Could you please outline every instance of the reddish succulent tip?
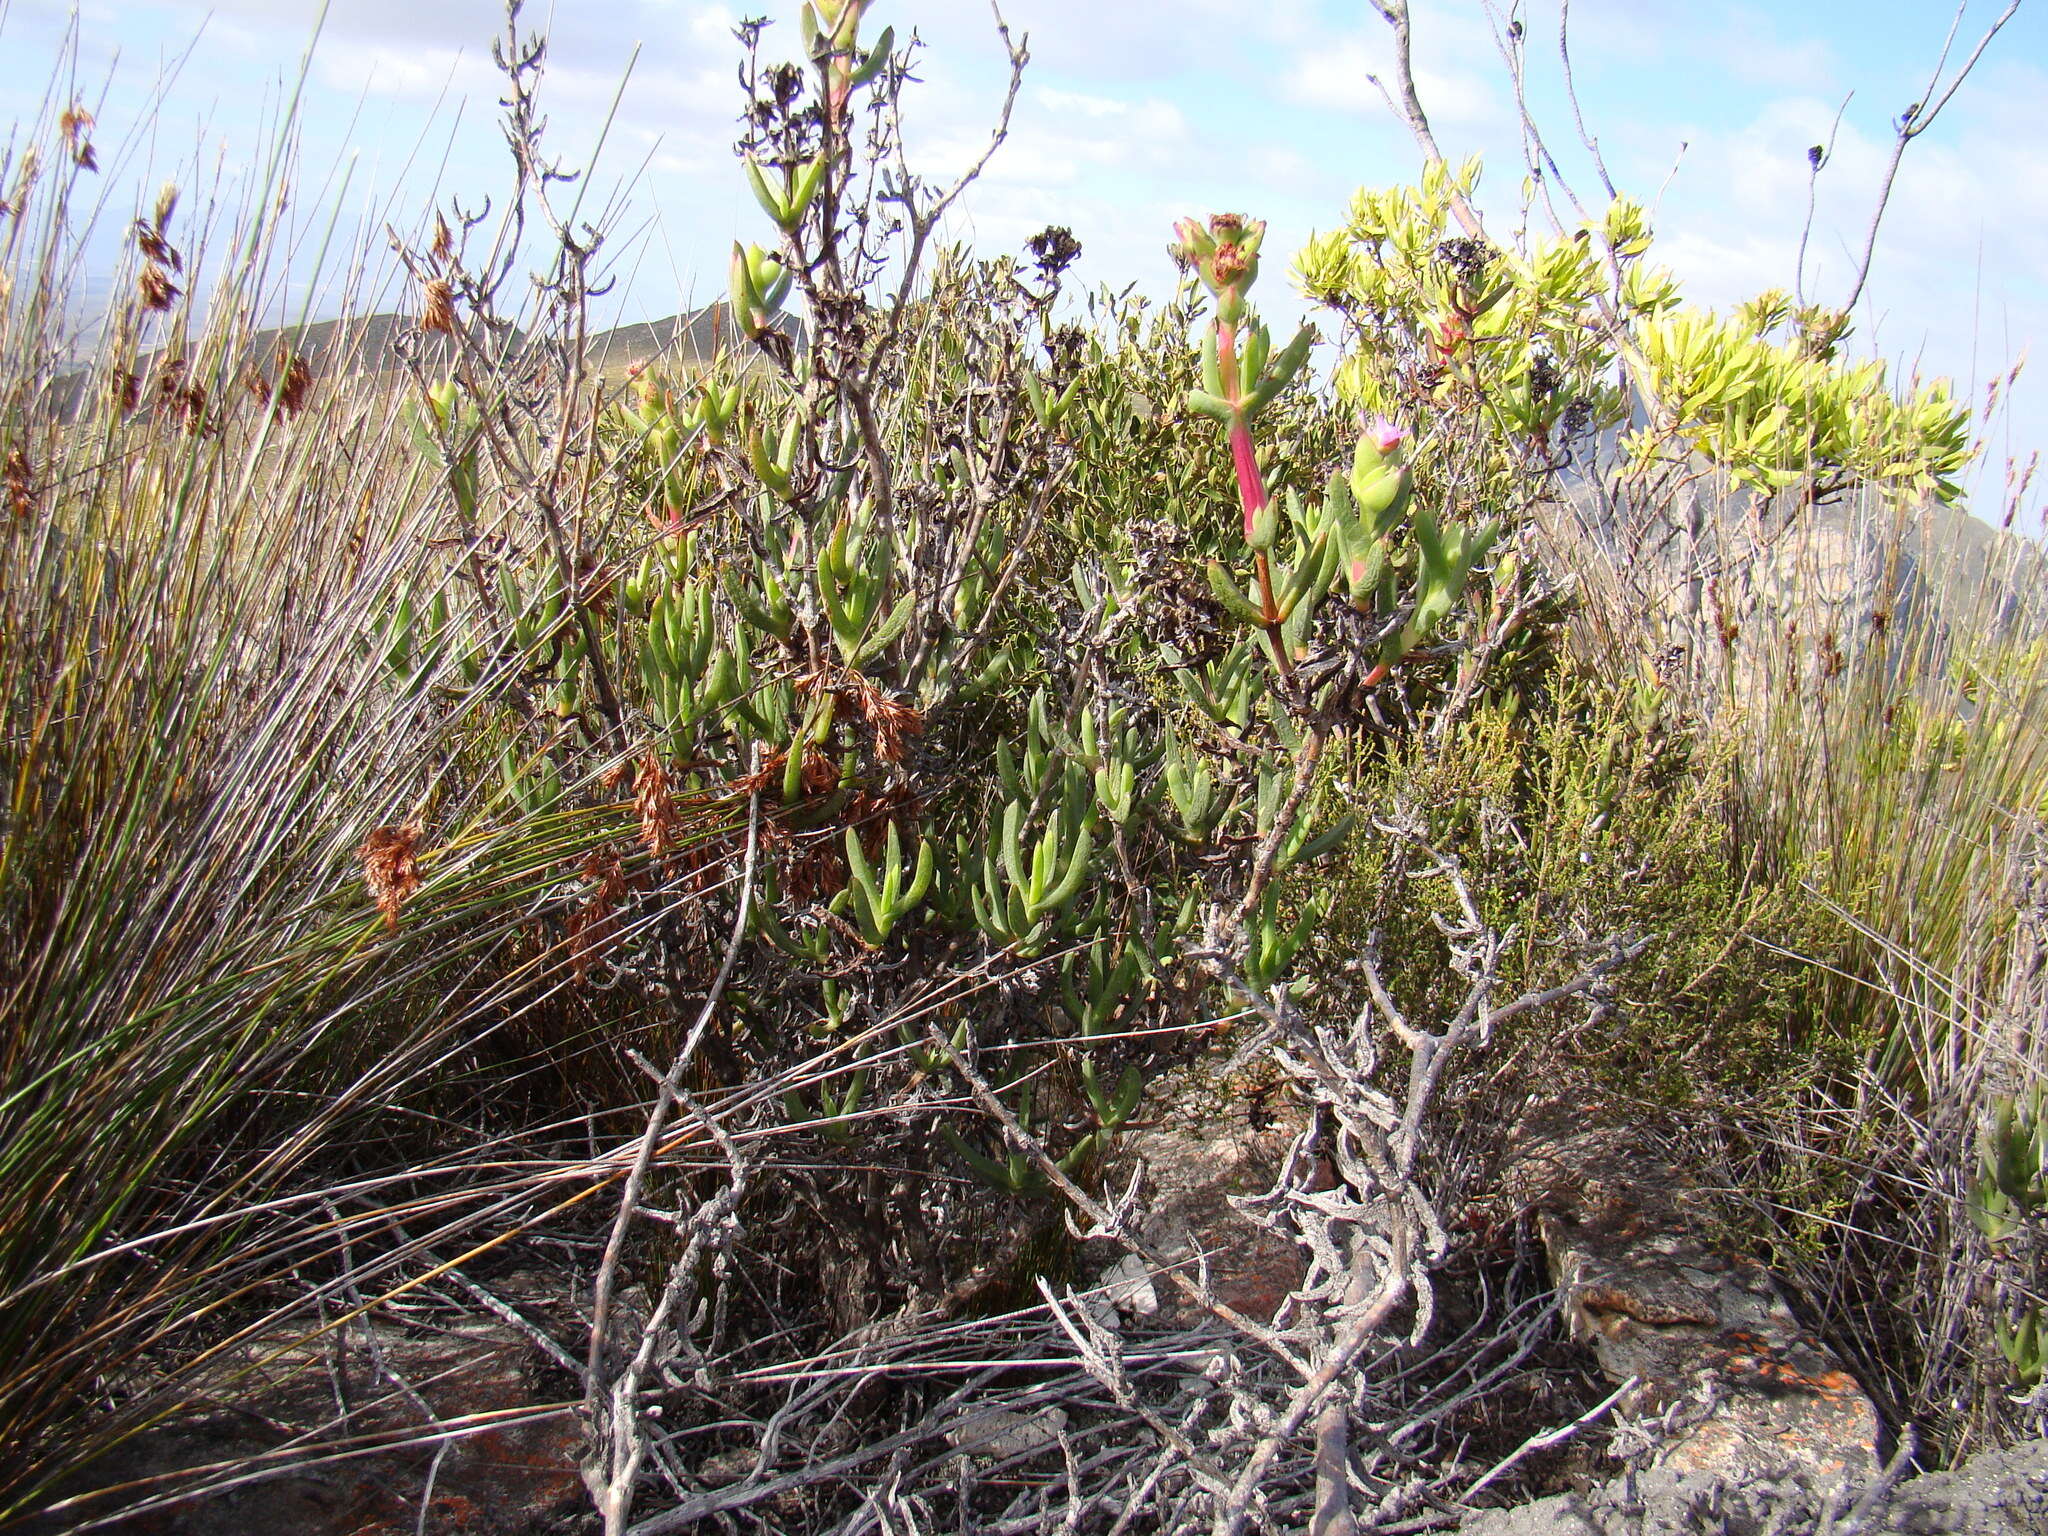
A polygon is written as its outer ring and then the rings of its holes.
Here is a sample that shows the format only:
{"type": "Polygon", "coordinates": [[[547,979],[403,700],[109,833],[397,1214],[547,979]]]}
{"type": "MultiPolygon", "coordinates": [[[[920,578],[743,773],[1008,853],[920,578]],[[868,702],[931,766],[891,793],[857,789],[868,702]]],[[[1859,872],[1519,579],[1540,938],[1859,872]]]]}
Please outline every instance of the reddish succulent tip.
{"type": "Polygon", "coordinates": [[[1249,431],[1241,420],[1229,429],[1229,442],[1244,512],[1244,527],[1247,540],[1252,539],[1256,515],[1265,505],[1266,495],[1249,431]]]}

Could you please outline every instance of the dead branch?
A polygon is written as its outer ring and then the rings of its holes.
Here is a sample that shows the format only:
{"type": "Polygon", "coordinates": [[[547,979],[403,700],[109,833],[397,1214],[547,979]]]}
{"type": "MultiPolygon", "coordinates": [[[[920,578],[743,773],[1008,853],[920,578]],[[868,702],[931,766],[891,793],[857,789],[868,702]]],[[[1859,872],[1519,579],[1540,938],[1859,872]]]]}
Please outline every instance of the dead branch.
{"type": "MultiPolygon", "coordinates": [[[[1418,94],[1413,74],[1412,31],[1408,0],[1368,0],[1393,33],[1395,51],[1394,72],[1395,84],[1392,90],[1375,75],[1366,77],[1384,96],[1397,117],[1405,123],[1430,165],[1442,165],[1444,160],[1418,94]]],[[[1450,205],[1454,215],[1470,237],[1485,238],[1484,224],[1463,194],[1452,191],[1450,205]]]]}
{"type": "Polygon", "coordinates": [[[1865,287],[1872,266],[1877,238],[1906,148],[1916,138],[1927,131],[1978,63],[1991,41],[2018,11],[2021,0],[2012,0],[1998,18],[1994,20],[1955,74],[1944,85],[1943,72],[1968,2],[1961,0],[1921,98],[1907,107],[1896,120],[1892,150],[1867,229],[1859,262],[1850,289],[1840,308],[1846,313],[1853,311],[1865,287]]]}

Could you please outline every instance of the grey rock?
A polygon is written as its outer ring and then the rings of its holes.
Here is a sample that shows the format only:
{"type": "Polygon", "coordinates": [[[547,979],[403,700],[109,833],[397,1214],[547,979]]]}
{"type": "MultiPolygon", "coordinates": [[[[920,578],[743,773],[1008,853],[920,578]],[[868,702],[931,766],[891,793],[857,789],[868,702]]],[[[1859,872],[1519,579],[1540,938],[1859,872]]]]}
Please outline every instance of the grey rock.
{"type": "Polygon", "coordinates": [[[1683,1173],[1650,1149],[1633,1130],[1589,1118],[1585,1105],[1539,1104],[1524,1117],[1504,1184],[1512,1200],[1536,1214],[1568,1326],[1616,1383],[1637,1383],[1618,1406],[1622,1413],[1663,1422],[1656,1464],[1676,1472],[1712,1474],[1745,1485],[1792,1474],[1820,1486],[1866,1480],[1878,1471],[1876,1410],[1852,1373],[1797,1321],[1769,1273],[1745,1256],[1723,1252],[1702,1226],[1683,1173]]]}
{"type": "MultiPolygon", "coordinates": [[[[415,1328],[380,1318],[304,1339],[295,1331],[254,1337],[222,1357],[216,1382],[185,1411],[136,1435],[85,1467],[64,1492],[68,1502],[27,1525],[29,1536],[51,1536],[127,1507],[109,1529],[130,1536],[405,1536],[421,1528],[420,1502],[431,1495],[426,1525],[439,1536],[552,1536],[588,1506],[578,1463],[585,1435],[574,1411],[536,1378],[541,1365],[527,1337],[492,1318],[415,1328]],[[444,1424],[461,1424],[461,1431],[444,1441],[380,1371],[376,1359],[401,1376],[444,1424]],[[189,1492],[190,1497],[152,1507],[133,1498],[189,1492]],[[367,1451],[355,1437],[373,1437],[367,1451]]],[[[495,1280],[496,1293],[540,1317],[556,1288],[545,1275],[515,1275],[495,1280]]]]}
{"type": "Polygon", "coordinates": [[[1957,1470],[1907,1480],[1858,1511],[1865,1483],[1818,1489],[1809,1478],[1794,1476],[1749,1482],[1668,1468],[1617,1480],[1589,1492],[1558,1495],[1512,1509],[1484,1511],[1466,1520],[1460,1528],[1468,1536],[1852,1536],[2039,1536],[2048,1530],[2048,1441],[2035,1440],[2007,1450],[1982,1453],[1957,1470]]]}
{"type": "MultiPolygon", "coordinates": [[[[1166,1077],[1150,1094],[1153,1104],[1171,1109],[1120,1134],[1106,1182],[1116,1188],[1142,1163],[1147,1207],[1141,1234],[1154,1252],[1173,1262],[1202,1256],[1215,1296],[1225,1304],[1262,1322],[1271,1320],[1307,1272],[1302,1252],[1292,1242],[1254,1223],[1232,1204],[1233,1198],[1264,1194],[1271,1186],[1303,1119],[1297,1108],[1282,1108],[1269,1123],[1254,1125],[1228,1085],[1198,1081],[1183,1072],[1166,1077]]],[[[1180,1289],[1135,1255],[1123,1255],[1098,1277],[1110,1301],[1123,1313],[1169,1327],[1191,1322],[1201,1315],[1180,1289]]]]}

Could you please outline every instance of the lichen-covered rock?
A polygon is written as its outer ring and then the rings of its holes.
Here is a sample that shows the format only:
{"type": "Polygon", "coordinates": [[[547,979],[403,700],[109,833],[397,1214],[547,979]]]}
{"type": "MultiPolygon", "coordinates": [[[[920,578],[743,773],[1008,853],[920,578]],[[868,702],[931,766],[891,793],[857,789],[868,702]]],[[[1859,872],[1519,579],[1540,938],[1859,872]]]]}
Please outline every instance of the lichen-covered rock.
{"type": "Polygon", "coordinates": [[[1803,1475],[1746,1481],[1668,1467],[1618,1480],[1584,1494],[1557,1495],[1513,1509],[1486,1511],[1467,1520],[1460,1528],[1468,1536],[1820,1536],[1853,1528],[1862,1536],[2039,1536],[2048,1531],[2048,1441],[2032,1441],[2011,1449],[1980,1454],[1956,1471],[1935,1473],[1908,1480],[1862,1506],[1863,1482],[1821,1488],[1803,1475]]]}
{"type": "Polygon", "coordinates": [[[357,1323],[308,1339],[255,1337],[223,1363],[211,1400],[135,1437],[89,1466],[68,1492],[82,1501],[33,1531],[54,1534],[141,1497],[212,1485],[198,1497],[142,1509],[110,1527],[129,1536],[409,1536],[422,1527],[421,1501],[428,1500],[425,1528],[444,1536],[552,1536],[588,1504],[578,1466],[584,1431],[572,1407],[536,1385],[535,1349],[517,1331],[491,1318],[415,1329],[389,1322],[357,1323]],[[444,1439],[420,1412],[422,1402],[451,1434],[444,1439]],[[95,1498],[91,1490],[118,1488],[126,1494],[95,1498]]]}
{"type": "MultiPolygon", "coordinates": [[[[1275,1118],[1254,1121],[1240,1096],[1209,1092],[1176,1076],[1155,1090],[1154,1101],[1173,1110],[1118,1137],[1109,1183],[1117,1186],[1139,1162],[1144,1167],[1144,1240],[1160,1256],[1172,1261],[1203,1259],[1216,1299],[1248,1317],[1268,1322],[1306,1274],[1303,1253],[1294,1243],[1252,1222],[1230,1204],[1232,1198],[1268,1192],[1302,1123],[1298,1109],[1279,1110],[1275,1118]]],[[[1161,1277],[1141,1257],[1121,1256],[1100,1279],[1109,1286],[1108,1297],[1121,1311],[1164,1324],[1193,1321],[1199,1314],[1179,1288],[1161,1277]]]]}
{"type": "Polygon", "coordinates": [[[1610,1378],[1638,1383],[1618,1407],[1637,1418],[1669,1415],[1672,1431],[1656,1458],[1659,1466],[1747,1483],[1795,1475],[1822,1486],[1865,1481],[1878,1470],[1876,1410],[1853,1374],[1797,1321],[1769,1273],[1753,1260],[1721,1251],[1703,1229],[1683,1174],[1625,1129],[1587,1121],[1584,1106],[1545,1105],[1525,1117],[1505,1186],[1511,1198],[1536,1215],[1570,1331],[1591,1347],[1610,1378]]]}

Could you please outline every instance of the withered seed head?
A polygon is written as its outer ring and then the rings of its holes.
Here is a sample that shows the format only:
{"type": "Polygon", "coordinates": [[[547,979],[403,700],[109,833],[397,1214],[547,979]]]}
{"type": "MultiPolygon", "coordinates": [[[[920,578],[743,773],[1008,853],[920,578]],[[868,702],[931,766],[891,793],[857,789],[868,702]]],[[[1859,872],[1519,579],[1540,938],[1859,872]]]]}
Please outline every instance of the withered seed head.
{"type": "Polygon", "coordinates": [[[598,957],[616,940],[620,927],[617,913],[628,889],[621,856],[612,848],[602,848],[591,853],[583,862],[580,873],[594,884],[580,907],[570,916],[568,925],[573,979],[579,986],[586,980],[592,959],[598,957]]]}
{"type": "Polygon", "coordinates": [[[144,310],[167,311],[182,291],[171,279],[166,269],[153,261],[145,265],[138,279],[138,294],[144,310]]]}
{"type": "Polygon", "coordinates": [[[138,247],[149,262],[162,265],[174,272],[182,271],[182,256],[163,236],[160,229],[138,219],[133,227],[138,247]]]}
{"type": "Polygon", "coordinates": [[[11,450],[0,464],[0,496],[12,516],[19,520],[27,520],[36,508],[35,477],[25,450],[18,446],[11,450]]]}
{"type": "Polygon", "coordinates": [[[435,278],[428,281],[424,286],[423,307],[420,328],[423,332],[448,334],[452,335],[456,329],[452,287],[446,279],[435,278]]]}
{"type": "Polygon", "coordinates": [[[109,398],[117,410],[123,413],[133,412],[139,404],[141,381],[140,376],[131,369],[117,367],[109,373],[107,384],[109,398]]]}
{"type": "Polygon", "coordinates": [[[388,931],[397,932],[399,910],[404,902],[418,890],[421,882],[417,871],[416,850],[424,829],[417,820],[398,827],[379,827],[369,833],[359,851],[366,885],[375,904],[384,917],[388,931]]]}
{"type": "Polygon", "coordinates": [[[66,145],[71,152],[75,164],[85,170],[97,170],[96,153],[88,135],[94,123],[93,114],[75,102],[60,115],[59,126],[66,145]]]}
{"type": "Polygon", "coordinates": [[[309,365],[303,355],[293,352],[280,340],[279,347],[280,382],[278,392],[278,407],[286,416],[296,416],[304,409],[312,378],[309,365]]]}
{"type": "Polygon", "coordinates": [[[652,858],[661,859],[676,846],[681,817],[670,789],[668,774],[654,751],[650,748],[640,759],[636,775],[635,807],[641,822],[641,840],[652,858]]]}

